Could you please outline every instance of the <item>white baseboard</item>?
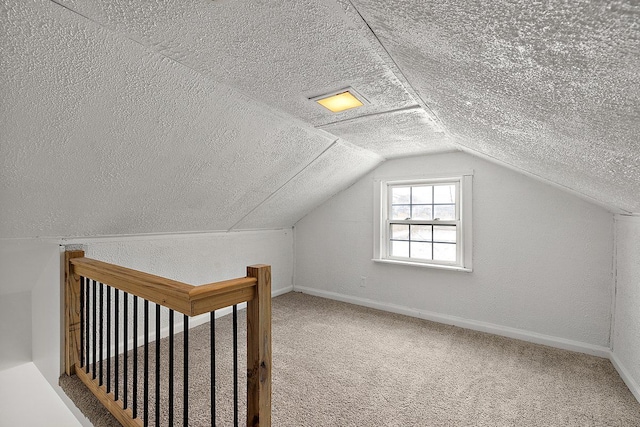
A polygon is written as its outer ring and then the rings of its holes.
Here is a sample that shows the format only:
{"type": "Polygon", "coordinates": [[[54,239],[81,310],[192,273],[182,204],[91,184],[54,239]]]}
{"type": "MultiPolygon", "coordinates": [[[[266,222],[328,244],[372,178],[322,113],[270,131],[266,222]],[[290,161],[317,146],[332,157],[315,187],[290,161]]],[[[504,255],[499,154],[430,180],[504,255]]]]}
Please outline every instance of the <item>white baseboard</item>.
{"type": "Polygon", "coordinates": [[[449,315],[419,310],[394,304],[384,303],[369,299],[345,295],[333,292],[298,286],[293,290],[312,295],[386,311],[436,322],[507,337],[566,350],[574,351],[605,358],[610,358],[610,348],[547,335],[485,322],[477,321],[449,315]]]}
{"type": "Polygon", "coordinates": [[[640,402],[640,387],[627,370],[615,354],[614,352],[610,352],[610,359],[614,367],[617,371],[625,383],[636,399],[640,402]]]}
{"type": "Polygon", "coordinates": [[[293,285],[290,285],[290,286],[280,289],[276,290],[272,290],[272,298],[288,293],[293,291],[294,289],[293,285]]]}
{"type": "Polygon", "coordinates": [[[484,332],[557,348],[588,354],[609,359],[620,376],[636,399],[640,403],[640,386],[634,379],[615,354],[609,348],[528,331],[489,323],[476,321],[453,316],[413,309],[395,304],[383,303],[369,299],[345,295],[333,292],[298,286],[295,286],[294,291],[376,309],[395,313],[484,332]]]}

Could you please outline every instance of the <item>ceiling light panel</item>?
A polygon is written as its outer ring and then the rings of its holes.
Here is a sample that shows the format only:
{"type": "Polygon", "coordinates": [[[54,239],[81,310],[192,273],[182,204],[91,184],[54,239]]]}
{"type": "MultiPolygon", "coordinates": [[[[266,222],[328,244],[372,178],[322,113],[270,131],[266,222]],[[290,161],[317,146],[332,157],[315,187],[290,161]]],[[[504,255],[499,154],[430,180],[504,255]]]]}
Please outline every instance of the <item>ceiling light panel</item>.
{"type": "Polygon", "coordinates": [[[355,92],[352,88],[347,88],[334,93],[326,95],[322,95],[311,99],[330,111],[336,113],[363,106],[365,103],[364,98],[355,92]]]}

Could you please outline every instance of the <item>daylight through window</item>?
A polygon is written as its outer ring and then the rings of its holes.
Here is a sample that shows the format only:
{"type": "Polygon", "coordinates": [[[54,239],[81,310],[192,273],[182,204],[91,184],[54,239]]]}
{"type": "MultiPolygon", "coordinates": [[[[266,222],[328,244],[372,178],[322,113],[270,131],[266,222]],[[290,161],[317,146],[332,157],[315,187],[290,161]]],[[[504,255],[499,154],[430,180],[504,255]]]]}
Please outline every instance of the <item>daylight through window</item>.
{"type": "Polygon", "coordinates": [[[470,215],[464,216],[465,208],[470,210],[470,195],[471,175],[445,179],[405,181],[391,181],[381,182],[380,215],[380,229],[378,255],[378,261],[393,261],[465,268],[470,264],[470,251],[464,251],[465,235],[470,240],[470,234],[465,232],[465,227],[470,228],[470,215]]]}
{"type": "Polygon", "coordinates": [[[457,244],[458,209],[457,196],[457,183],[411,186],[398,185],[389,187],[389,196],[390,210],[389,227],[390,242],[389,253],[390,257],[448,262],[456,262],[457,244]]]}

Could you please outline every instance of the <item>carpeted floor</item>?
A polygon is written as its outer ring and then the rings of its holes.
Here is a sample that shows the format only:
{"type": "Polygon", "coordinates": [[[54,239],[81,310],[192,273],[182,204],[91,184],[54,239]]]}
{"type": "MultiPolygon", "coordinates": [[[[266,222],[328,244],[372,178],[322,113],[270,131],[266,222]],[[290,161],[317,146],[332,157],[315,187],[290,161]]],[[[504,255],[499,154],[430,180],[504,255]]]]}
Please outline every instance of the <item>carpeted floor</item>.
{"type": "MultiPolygon", "coordinates": [[[[272,426],[296,426],[640,426],[640,406],[608,360],[352,305],[298,293],[290,293],[273,299],[273,385],[272,426]]],[[[209,359],[209,324],[192,329],[190,336],[190,426],[209,426],[208,379],[209,359]]],[[[231,354],[231,315],[216,321],[217,346],[216,357],[224,364],[218,370],[218,426],[232,425],[232,408],[229,397],[232,393],[231,354]]],[[[63,389],[96,426],[118,426],[117,422],[99,405],[78,379],[64,376],[59,380],[63,389]]],[[[160,425],[168,425],[166,404],[167,364],[162,364],[162,411],[160,425]]],[[[239,317],[240,342],[244,343],[245,317],[242,311],[239,317]]],[[[245,363],[240,363],[241,389],[243,393],[245,363]]],[[[168,344],[164,339],[161,356],[165,362],[168,344]]],[[[182,378],[176,378],[176,392],[181,393],[182,378]]],[[[155,416],[150,414],[150,425],[157,425],[155,416]]],[[[176,345],[181,348],[181,336],[177,336],[176,345]]],[[[241,411],[240,425],[244,425],[244,412],[241,411]]],[[[182,366],[179,355],[175,366],[182,366]]],[[[182,420],[179,409],[175,417],[182,420]]],[[[179,398],[175,406],[182,407],[179,398]]]]}

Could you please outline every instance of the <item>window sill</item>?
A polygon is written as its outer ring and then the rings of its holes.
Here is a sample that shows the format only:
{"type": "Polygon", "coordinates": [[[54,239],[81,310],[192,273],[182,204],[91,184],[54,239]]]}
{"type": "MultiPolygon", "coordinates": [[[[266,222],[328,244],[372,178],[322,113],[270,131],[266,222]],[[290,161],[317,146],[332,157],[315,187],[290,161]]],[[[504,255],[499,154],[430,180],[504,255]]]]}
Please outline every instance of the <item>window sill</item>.
{"type": "Polygon", "coordinates": [[[437,264],[432,264],[415,262],[395,260],[389,259],[372,259],[373,262],[380,263],[401,265],[426,268],[430,268],[446,270],[455,271],[468,272],[472,272],[472,269],[458,266],[445,265],[437,264]]]}

